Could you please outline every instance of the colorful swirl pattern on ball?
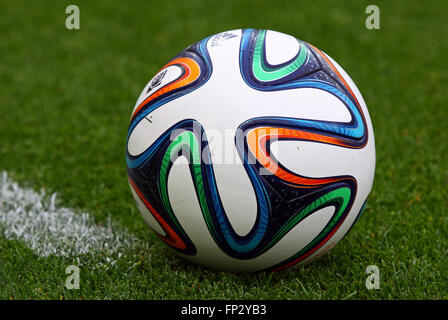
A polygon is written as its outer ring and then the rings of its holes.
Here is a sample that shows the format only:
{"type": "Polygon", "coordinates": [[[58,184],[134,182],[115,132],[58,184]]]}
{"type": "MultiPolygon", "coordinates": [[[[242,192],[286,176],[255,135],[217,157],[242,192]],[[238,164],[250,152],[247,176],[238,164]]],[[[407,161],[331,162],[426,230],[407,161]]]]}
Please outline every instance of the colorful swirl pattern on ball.
{"type": "Polygon", "coordinates": [[[180,53],[161,69],[158,73],[162,70],[170,66],[175,65],[182,69],[183,71],[180,77],[160,88],[145,99],[136,107],[131,117],[131,121],[128,131],[128,137],[140,120],[156,109],[170,101],[196,90],[208,81],[213,70],[211,61],[206,47],[210,36],[192,45],[180,53]]]}
{"type": "MultiPolygon", "coordinates": [[[[240,50],[240,67],[242,76],[247,84],[253,88],[262,91],[285,90],[299,88],[313,88],[326,91],[332,94],[346,106],[351,115],[352,119],[349,123],[278,117],[262,117],[248,120],[239,127],[246,134],[238,140],[244,142],[236,146],[242,155],[246,149],[256,158],[258,167],[264,168],[278,180],[271,179],[274,183],[283,187],[312,193],[316,190],[346,184],[351,192],[352,200],[356,194],[357,184],[353,177],[347,176],[320,178],[304,177],[290,171],[279,163],[269,152],[268,148],[270,139],[283,140],[298,140],[329,144],[349,148],[362,148],[366,145],[368,140],[367,125],[359,102],[348,84],[324,53],[309,44],[298,40],[299,50],[297,56],[279,66],[271,66],[267,67],[265,43],[266,31],[261,30],[245,29],[243,33],[240,50]]],[[[302,261],[323,246],[338,229],[344,220],[352,205],[351,201],[344,208],[344,213],[340,213],[336,223],[329,223],[319,235],[304,248],[286,260],[271,268],[277,270],[289,267],[302,261]]],[[[335,191],[328,191],[327,195],[335,191]]]]}
{"type": "MultiPolygon", "coordinates": [[[[274,246],[295,226],[308,216],[325,207],[332,206],[336,208],[329,222],[313,240],[298,252],[286,260],[274,266],[269,270],[280,270],[300,262],[323,246],[342,225],[353,203],[357,188],[356,180],[350,176],[342,176],[323,178],[304,177],[294,173],[283,167],[269,152],[269,143],[273,138],[283,140],[300,140],[331,144],[347,148],[363,148],[368,138],[365,119],[358,101],[346,82],[324,54],[310,45],[299,41],[300,49],[296,57],[278,66],[271,66],[265,59],[265,32],[246,28],[242,35],[240,53],[241,74],[248,85],[257,90],[268,91],[301,88],[314,88],[326,91],[334,95],[346,105],[352,117],[351,121],[347,123],[276,117],[264,117],[249,119],[240,125],[235,141],[238,152],[254,189],[257,200],[257,219],[250,232],[244,236],[239,236],[232,227],[227,217],[218,192],[211,161],[202,161],[201,156],[210,157],[207,140],[201,125],[193,119],[183,120],[169,129],[141,155],[134,157],[127,154],[128,173],[131,184],[141,195],[145,195],[145,204],[166,233],[166,237],[159,236],[168,244],[181,253],[194,255],[197,250],[175,217],[168,198],[167,181],[174,157],[182,150],[187,150],[190,168],[201,210],[208,228],[217,245],[230,256],[241,259],[249,259],[259,256],[274,246]],[[171,139],[173,132],[180,132],[175,140],[171,139]],[[263,169],[268,171],[270,175],[259,175],[263,169]],[[256,158],[255,163],[248,160],[251,156],[256,158]],[[144,166],[146,170],[136,170],[144,166]]],[[[133,114],[129,134],[140,119],[156,108],[186,92],[178,91],[178,95],[156,96],[133,114]]],[[[203,56],[208,57],[205,39],[195,47],[203,56]]],[[[211,62],[206,58],[204,67],[211,69],[211,62]]]]}
{"type": "MultiPolygon", "coordinates": [[[[207,138],[201,125],[193,119],[186,119],[176,124],[159,137],[147,151],[142,164],[146,170],[133,170],[132,163],[128,170],[129,180],[139,195],[145,194],[144,203],[157,220],[163,222],[161,226],[169,237],[158,236],[163,240],[181,253],[193,255],[196,251],[191,241],[179,223],[174,213],[169,200],[167,186],[169,173],[175,160],[182,155],[187,157],[198,200],[207,226],[212,236],[221,249],[231,256],[241,259],[249,259],[258,256],[272,247],[292,228],[298,223],[317,210],[330,205],[336,206],[336,210],[328,225],[333,227],[339,223],[352,199],[354,184],[342,181],[329,187],[321,188],[317,191],[300,196],[296,193],[291,196],[295,198],[287,204],[292,208],[286,211],[278,207],[278,203],[283,202],[285,197],[279,199],[277,195],[272,194],[268,188],[273,188],[274,182],[266,182],[269,176],[261,177],[258,173],[260,169],[259,164],[251,164],[247,158],[247,152],[244,156],[244,165],[254,187],[257,200],[258,210],[256,222],[251,231],[245,236],[240,236],[235,233],[228,219],[221,201],[214,174],[207,138]],[[150,179],[146,177],[158,177],[150,179]]],[[[332,229],[327,227],[319,235],[316,239],[324,238],[332,229]]]]}
{"type": "MultiPolygon", "coordinates": [[[[128,141],[131,133],[140,121],[154,110],[162,106],[168,102],[197,89],[207,82],[212,72],[212,66],[208,52],[206,48],[209,38],[206,38],[201,41],[192,45],[180,53],[161,69],[158,73],[170,66],[175,65],[182,69],[181,75],[176,79],[163,86],[144,99],[135,109],[132,115],[128,131],[127,140],[128,141]]],[[[126,160],[128,168],[128,176],[130,184],[143,203],[159,224],[166,234],[166,235],[157,234],[162,240],[175,249],[183,253],[192,255],[196,253],[196,249],[178,222],[173,213],[160,202],[158,197],[148,199],[148,192],[159,192],[146,182],[154,179],[148,179],[143,171],[135,169],[145,163],[149,162],[154,151],[162,141],[168,141],[170,136],[163,136],[157,141],[147,150],[144,153],[137,156],[133,156],[126,150],[126,160]]],[[[159,176],[158,171],[154,176],[159,176]]]]}

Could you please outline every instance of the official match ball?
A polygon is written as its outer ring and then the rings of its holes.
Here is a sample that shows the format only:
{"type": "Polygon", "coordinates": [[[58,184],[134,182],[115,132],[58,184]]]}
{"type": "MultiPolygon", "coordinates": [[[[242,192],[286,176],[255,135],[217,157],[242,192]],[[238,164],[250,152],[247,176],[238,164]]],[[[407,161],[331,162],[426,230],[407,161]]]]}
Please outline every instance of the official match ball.
{"type": "Polygon", "coordinates": [[[132,112],[127,136],[126,157],[128,178],[131,190],[141,214],[157,236],[182,257],[194,263],[215,269],[240,272],[275,271],[310,262],[323,255],[348,233],[363,211],[373,183],[375,164],[375,150],[373,129],[366,105],[358,89],[344,70],[325,53],[308,43],[278,32],[266,30],[241,29],[216,34],[191,45],[163,66],[144,88],[132,112]]]}

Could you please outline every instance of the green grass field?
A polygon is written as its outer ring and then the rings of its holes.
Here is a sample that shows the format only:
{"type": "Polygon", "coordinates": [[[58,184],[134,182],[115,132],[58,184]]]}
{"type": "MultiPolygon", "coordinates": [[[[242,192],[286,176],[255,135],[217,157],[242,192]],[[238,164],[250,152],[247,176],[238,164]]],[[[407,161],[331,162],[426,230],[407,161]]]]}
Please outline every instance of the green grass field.
{"type": "Polygon", "coordinates": [[[448,48],[448,1],[375,1],[381,11],[381,30],[366,30],[365,25],[367,1],[139,1],[2,1],[0,5],[0,171],[4,171],[22,186],[59,195],[58,205],[90,213],[99,225],[106,225],[109,217],[115,225],[140,239],[130,248],[126,249],[113,265],[108,265],[106,253],[70,257],[39,257],[21,241],[5,238],[0,231],[0,299],[448,299],[448,160],[448,75],[444,61],[448,48]],[[241,27],[272,29],[296,36],[326,51],[348,72],[362,93],[369,108],[375,132],[377,163],[374,185],[363,216],[349,234],[330,252],[308,266],[272,274],[235,274],[211,271],[184,263],[152,234],[137,210],[127,183],[124,153],[127,128],[131,111],[142,88],[154,73],[183,48],[209,35],[241,27]],[[72,3],[77,4],[81,12],[81,30],[67,30],[65,8],[72,3]],[[80,290],[67,290],[65,269],[70,263],[81,267],[80,290]],[[366,290],[367,265],[378,265],[381,276],[380,290],[366,290]]]}

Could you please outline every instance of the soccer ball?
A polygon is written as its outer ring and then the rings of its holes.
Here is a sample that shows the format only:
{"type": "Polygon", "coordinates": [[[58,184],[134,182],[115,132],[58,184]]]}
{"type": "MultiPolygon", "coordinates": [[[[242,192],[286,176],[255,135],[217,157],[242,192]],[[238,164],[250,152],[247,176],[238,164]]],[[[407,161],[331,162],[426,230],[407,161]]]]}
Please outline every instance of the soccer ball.
{"type": "Polygon", "coordinates": [[[241,272],[274,271],[313,261],[332,248],[351,228],[361,214],[372,186],[375,167],[375,151],[373,129],[366,105],[356,86],[342,68],[326,54],[312,45],[288,35],[268,30],[240,29],[217,34],[188,47],[169,62],[150,80],[140,95],[131,116],[127,138],[126,157],[129,184],[141,214],[157,236],[184,258],[192,262],[215,269],[241,272]]]}

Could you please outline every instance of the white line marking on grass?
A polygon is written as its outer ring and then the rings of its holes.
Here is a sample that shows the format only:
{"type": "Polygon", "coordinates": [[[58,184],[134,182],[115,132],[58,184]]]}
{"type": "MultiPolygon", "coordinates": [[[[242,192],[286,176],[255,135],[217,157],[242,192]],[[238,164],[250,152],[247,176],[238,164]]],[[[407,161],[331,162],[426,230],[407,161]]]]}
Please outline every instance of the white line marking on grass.
{"type": "Polygon", "coordinates": [[[56,207],[56,193],[49,197],[42,191],[38,193],[30,189],[22,188],[8,177],[7,173],[3,172],[0,178],[0,232],[8,239],[16,239],[22,241],[38,255],[45,257],[51,255],[70,257],[88,253],[103,252],[110,254],[129,248],[136,239],[123,230],[114,230],[109,218],[107,227],[95,225],[93,217],[86,213],[75,213],[72,209],[61,207],[56,207]]]}

